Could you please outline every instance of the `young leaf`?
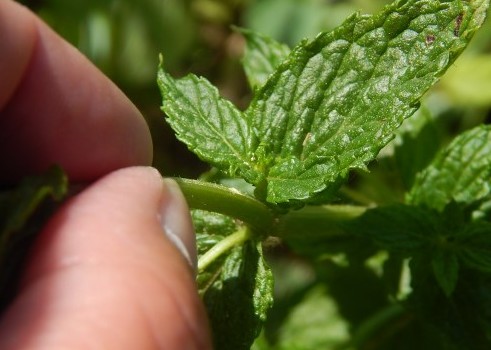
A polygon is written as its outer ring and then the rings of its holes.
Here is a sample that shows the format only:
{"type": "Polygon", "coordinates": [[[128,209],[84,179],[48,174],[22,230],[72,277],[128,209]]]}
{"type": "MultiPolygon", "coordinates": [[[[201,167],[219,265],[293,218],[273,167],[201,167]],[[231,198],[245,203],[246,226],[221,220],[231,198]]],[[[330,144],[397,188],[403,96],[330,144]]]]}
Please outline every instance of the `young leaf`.
{"type": "Polygon", "coordinates": [[[446,295],[450,296],[454,290],[458,279],[459,266],[459,262],[457,258],[456,254],[447,250],[436,250],[433,257],[432,262],[432,266],[435,277],[438,283],[446,295]]]}
{"type": "Polygon", "coordinates": [[[178,80],[174,79],[160,67],[158,74],[158,82],[163,98],[162,110],[166,113],[168,122],[176,133],[177,137],[202,159],[226,172],[229,176],[234,176],[237,172],[252,182],[256,182],[259,175],[255,170],[250,149],[251,133],[250,127],[240,111],[232,104],[219,96],[218,90],[205,79],[190,75],[178,80]]]}
{"type": "Polygon", "coordinates": [[[418,100],[438,79],[464,48],[484,19],[487,1],[470,1],[410,0],[396,2],[386,7],[381,14],[370,16],[353,15],[333,32],[321,33],[313,42],[304,42],[297,46],[257,93],[246,113],[254,131],[254,151],[259,167],[265,173],[264,194],[268,202],[277,203],[308,199],[318,192],[329,190],[353,168],[363,168],[393,136],[394,130],[418,108],[418,100]]]}
{"type": "Polygon", "coordinates": [[[453,200],[457,202],[468,204],[483,198],[489,194],[491,190],[491,125],[482,125],[459,135],[446,149],[439,153],[433,162],[417,176],[414,184],[407,198],[409,202],[418,205],[424,204],[429,207],[441,210],[453,200]]]}
{"type": "Polygon", "coordinates": [[[220,350],[237,349],[249,350],[255,338],[259,335],[262,325],[266,318],[266,313],[272,305],[273,281],[271,271],[264,261],[260,244],[248,241],[242,246],[235,247],[223,263],[218,278],[207,290],[203,298],[208,311],[214,338],[214,349],[220,350]]]}
{"type": "Polygon", "coordinates": [[[265,83],[268,78],[285,58],[289,54],[290,49],[287,45],[279,43],[271,38],[264,36],[249,30],[240,28],[238,30],[244,37],[246,41],[246,47],[243,59],[243,64],[246,75],[250,85],[253,88],[259,88],[265,83]]]}
{"type": "MultiPolygon", "coordinates": [[[[231,248],[200,271],[197,279],[199,291],[207,308],[213,335],[215,349],[249,349],[254,340],[258,335],[266,318],[266,314],[272,305],[273,297],[273,279],[271,271],[263,258],[261,244],[250,240],[247,240],[231,248]]],[[[233,219],[223,215],[195,209],[192,213],[197,239],[199,262],[215,246],[233,235],[240,229],[233,219]]]]}

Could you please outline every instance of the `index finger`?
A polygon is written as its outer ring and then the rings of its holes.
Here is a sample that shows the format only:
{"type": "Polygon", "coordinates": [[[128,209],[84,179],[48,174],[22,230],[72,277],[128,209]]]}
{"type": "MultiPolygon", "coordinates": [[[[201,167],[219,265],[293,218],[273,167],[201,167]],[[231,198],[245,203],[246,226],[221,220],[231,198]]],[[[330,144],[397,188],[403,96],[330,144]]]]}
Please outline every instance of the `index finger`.
{"type": "Polygon", "coordinates": [[[92,180],[118,168],[134,165],[147,165],[151,162],[152,150],[150,134],[144,119],[136,108],[120,90],[79,52],[56,34],[45,24],[25,8],[11,0],[1,0],[0,8],[0,163],[3,170],[0,174],[0,182],[12,181],[21,176],[39,172],[54,163],[61,165],[74,181],[92,180]]]}

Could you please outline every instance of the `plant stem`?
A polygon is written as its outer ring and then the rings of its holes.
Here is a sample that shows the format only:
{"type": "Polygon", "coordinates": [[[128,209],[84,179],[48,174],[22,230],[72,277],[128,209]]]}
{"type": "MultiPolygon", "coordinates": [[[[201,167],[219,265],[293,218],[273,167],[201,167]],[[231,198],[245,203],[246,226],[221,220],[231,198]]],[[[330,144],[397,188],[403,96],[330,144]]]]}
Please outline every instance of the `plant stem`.
{"type": "Polygon", "coordinates": [[[198,273],[204,270],[221,255],[229,250],[235,246],[239,245],[243,243],[248,240],[251,236],[251,231],[246,225],[237,231],[220,241],[199,258],[198,263],[198,273]]]}
{"type": "Polygon", "coordinates": [[[226,215],[240,220],[249,226],[253,231],[263,235],[269,234],[274,222],[274,216],[271,210],[265,204],[234,189],[213,183],[187,179],[177,178],[176,180],[180,186],[187,200],[190,207],[194,209],[201,209],[226,215]]]}
{"type": "Polygon", "coordinates": [[[294,239],[299,238],[303,239],[320,237],[326,238],[326,234],[339,234],[344,235],[345,231],[343,227],[344,223],[356,218],[365,212],[367,207],[347,205],[336,205],[306,206],[299,210],[292,210],[282,215],[276,214],[265,204],[232,188],[212,183],[202,181],[177,178],[176,180],[180,186],[191,208],[205,210],[226,215],[239,220],[249,227],[253,233],[263,236],[275,236],[287,239],[294,239]]]}

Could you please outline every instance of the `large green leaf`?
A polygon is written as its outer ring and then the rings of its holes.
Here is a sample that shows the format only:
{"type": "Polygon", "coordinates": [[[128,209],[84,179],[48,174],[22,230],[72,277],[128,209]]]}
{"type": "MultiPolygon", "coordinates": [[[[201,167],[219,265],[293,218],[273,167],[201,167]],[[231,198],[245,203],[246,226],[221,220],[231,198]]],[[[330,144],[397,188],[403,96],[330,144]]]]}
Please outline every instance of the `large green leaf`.
{"type": "Polygon", "coordinates": [[[304,42],[295,48],[256,95],[246,113],[253,127],[255,152],[260,169],[265,175],[264,183],[266,200],[274,203],[308,199],[317,193],[338,185],[337,180],[353,168],[363,168],[393,136],[394,130],[418,108],[418,102],[424,92],[435,83],[463,49],[483,20],[486,1],[460,1],[414,0],[410,1],[397,1],[375,16],[354,15],[332,32],[320,34],[313,42],[304,42]]]}

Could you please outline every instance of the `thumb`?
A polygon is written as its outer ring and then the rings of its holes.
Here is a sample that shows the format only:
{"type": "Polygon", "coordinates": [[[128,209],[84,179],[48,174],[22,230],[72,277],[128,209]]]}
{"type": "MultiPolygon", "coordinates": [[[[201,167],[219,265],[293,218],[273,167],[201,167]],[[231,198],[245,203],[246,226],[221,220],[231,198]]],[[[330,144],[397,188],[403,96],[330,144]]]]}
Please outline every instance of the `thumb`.
{"type": "Polygon", "coordinates": [[[0,349],[59,349],[210,349],[210,343],[205,313],[196,291],[193,271],[188,261],[195,262],[196,256],[195,242],[187,206],[176,184],[170,181],[163,181],[158,172],[150,168],[137,167],[118,170],[101,179],[67,202],[49,222],[41,234],[27,268],[20,293],[0,321],[0,349]]]}

